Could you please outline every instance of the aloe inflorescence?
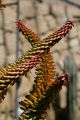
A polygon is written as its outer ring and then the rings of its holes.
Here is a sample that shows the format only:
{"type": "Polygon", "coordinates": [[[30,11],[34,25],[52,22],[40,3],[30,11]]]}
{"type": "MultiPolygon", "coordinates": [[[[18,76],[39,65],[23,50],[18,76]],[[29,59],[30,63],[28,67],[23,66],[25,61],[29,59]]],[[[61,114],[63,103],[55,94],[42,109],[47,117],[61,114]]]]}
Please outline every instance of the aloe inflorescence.
{"type": "MultiPolygon", "coordinates": [[[[30,50],[28,51],[20,58],[14,63],[9,65],[5,67],[0,70],[0,102],[2,102],[3,98],[4,100],[5,95],[7,92],[8,88],[14,84],[18,79],[19,78],[23,75],[24,75],[25,72],[27,72],[37,64],[38,64],[38,60],[39,62],[42,58],[42,55],[47,51],[51,48],[50,47],[54,45],[59,41],[69,32],[73,25],[74,24],[70,21],[68,21],[65,25],[56,32],[46,38],[42,41],[41,41],[30,50]]],[[[27,33],[30,34],[30,32],[27,33]]]]}
{"type": "MultiPolygon", "coordinates": [[[[36,76],[32,90],[30,91],[30,95],[26,95],[24,100],[20,102],[21,108],[21,109],[25,111],[20,115],[19,120],[28,119],[32,118],[33,120],[37,120],[41,118],[41,116],[49,105],[52,100],[52,98],[55,99],[57,94],[59,93],[59,91],[64,83],[68,80],[68,78],[67,74],[65,74],[58,78],[58,80],[56,80],[54,79],[55,73],[55,66],[50,52],[48,48],[48,51],[45,51],[42,57],[42,61],[40,63],[36,68],[36,76]]],[[[28,28],[20,21],[18,21],[17,24],[17,26],[19,30],[31,44],[34,47],[41,46],[39,47],[43,48],[42,45],[45,45],[44,47],[44,50],[46,45],[46,47],[49,45],[51,45],[51,43],[55,44],[56,43],[72,28],[72,22],[68,21],[64,26],[54,33],[46,38],[42,41],[38,35],[33,32],[33,31],[28,28]],[[40,43],[44,42],[43,43],[43,44],[40,43]],[[53,42],[51,42],[52,40],[53,42]]]]}
{"type": "Polygon", "coordinates": [[[21,107],[24,111],[20,116],[19,118],[20,120],[33,118],[31,119],[35,120],[39,119],[44,111],[48,106],[52,99],[53,98],[55,98],[57,93],[58,93],[64,83],[65,80],[67,80],[66,75],[60,77],[58,81],[57,82],[54,78],[55,72],[55,67],[50,51],[50,47],[54,46],[57,42],[58,42],[69,32],[73,25],[74,24],[70,21],[66,22],[67,23],[57,31],[46,38],[42,41],[39,36],[26,27],[25,25],[20,22],[22,21],[18,21],[17,24],[18,29],[22,32],[24,36],[28,39],[32,46],[32,47],[33,48],[28,51],[20,58],[14,63],[7,66],[1,69],[0,70],[0,102],[2,102],[8,90],[8,88],[16,83],[19,78],[30,70],[37,64],[38,64],[41,59],[40,65],[36,67],[36,76],[33,87],[30,93],[30,95],[26,95],[25,98],[25,100],[20,102],[21,107]],[[41,107],[43,104],[43,108],[41,107]]]}

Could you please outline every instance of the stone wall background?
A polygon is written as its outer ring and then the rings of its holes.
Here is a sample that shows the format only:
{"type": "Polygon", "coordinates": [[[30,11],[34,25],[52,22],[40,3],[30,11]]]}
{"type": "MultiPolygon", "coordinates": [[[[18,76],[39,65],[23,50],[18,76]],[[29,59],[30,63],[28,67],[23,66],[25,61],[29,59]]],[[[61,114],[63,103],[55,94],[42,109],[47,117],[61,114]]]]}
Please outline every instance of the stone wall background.
{"type": "MultiPolygon", "coordinates": [[[[20,18],[25,24],[35,32],[37,33],[43,38],[51,33],[56,31],[67,19],[74,20],[75,15],[76,16],[80,16],[80,8],[75,6],[76,5],[66,4],[65,2],[58,0],[43,0],[43,2],[41,3],[37,2],[33,2],[36,0],[20,0],[20,13],[19,11],[20,18]]],[[[5,8],[2,10],[0,10],[0,65],[1,67],[6,65],[10,63],[13,63],[16,59],[16,23],[15,25],[16,19],[16,14],[17,16],[16,10],[17,6],[15,5],[8,6],[8,3],[14,3],[17,1],[15,0],[5,0],[4,3],[7,4],[6,8],[5,8]]],[[[73,28],[68,36],[64,38],[65,40],[60,41],[58,44],[51,49],[52,54],[56,65],[56,69],[57,73],[61,74],[63,72],[64,68],[64,61],[67,55],[68,55],[70,51],[72,55],[74,60],[77,67],[77,73],[78,77],[77,84],[77,104],[76,111],[78,111],[76,115],[77,119],[75,120],[79,120],[80,119],[80,115],[78,114],[80,111],[80,66],[80,23],[76,21],[75,26],[74,28],[73,28]]],[[[0,105],[0,120],[10,120],[15,119],[11,117],[10,112],[10,111],[14,110],[15,102],[15,85],[14,87],[10,89],[3,103],[3,104],[0,105]],[[6,119],[6,115],[8,118],[6,119]],[[6,113],[6,114],[3,113],[7,112],[6,113]]],[[[35,74],[34,73],[34,69],[33,69],[28,73],[27,78],[24,75],[22,78],[21,84],[19,90],[19,98],[20,100],[23,99],[24,95],[25,94],[30,90],[32,86],[35,74]]],[[[22,35],[23,34],[20,34],[19,49],[19,56],[31,47],[29,43],[25,39],[22,35]]],[[[66,87],[64,87],[60,94],[61,102],[61,106],[64,107],[66,103],[66,87]]],[[[48,117],[49,120],[53,120],[53,117],[54,117],[53,113],[49,112],[50,116],[53,116],[52,118],[48,117]]]]}

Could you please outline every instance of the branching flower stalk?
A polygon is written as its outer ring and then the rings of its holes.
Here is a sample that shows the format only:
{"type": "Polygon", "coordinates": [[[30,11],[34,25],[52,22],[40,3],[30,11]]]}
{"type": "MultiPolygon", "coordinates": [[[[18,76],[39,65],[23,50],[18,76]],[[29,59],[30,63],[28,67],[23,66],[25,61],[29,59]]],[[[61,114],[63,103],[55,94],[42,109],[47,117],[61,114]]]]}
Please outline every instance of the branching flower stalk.
{"type": "Polygon", "coordinates": [[[42,60],[42,55],[47,51],[54,45],[59,41],[69,32],[73,25],[74,24],[70,21],[69,21],[55,33],[51,35],[46,38],[46,42],[45,39],[35,46],[30,50],[26,52],[23,56],[14,63],[9,65],[8,66],[1,69],[0,72],[0,101],[1,103],[4,98],[5,94],[6,94],[9,87],[15,83],[18,79],[19,78],[23,75],[24,75],[26,71],[27,71],[27,72],[37,64],[38,64],[38,62],[41,58],[42,60]]]}
{"type": "MultiPolygon", "coordinates": [[[[25,111],[20,115],[19,120],[28,119],[33,118],[31,119],[36,120],[40,119],[41,116],[49,105],[52,100],[53,97],[55,100],[57,93],[58,95],[59,91],[61,88],[64,82],[65,81],[69,80],[67,79],[67,75],[65,74],[58,79],[58,81],[54,80],[55,72],[54,61],[53,63],[52,57],[50,52],[48,51],[49,52],[45,52],[42,58],[42,60],[38,66],[37,65],[36,71],[36,75],[37,75],[34,82],[35,82],[32,90],[30,95],[27,95],[25,96],[25,100],[20,102],[21,108],[22,109],[25,111]]],[[[40,37],[29,29],[20,21],[18,21],[17,24],[18,29],[20,30],[25,37],[30,42],[32,46],[34,46],[40,43],[41,42],[40,37]]],[[[54,35],[52,38],[53,38],[56,36],[54,35]]],[[[47,40],[46,38],[45,41],[47,40]]]]}

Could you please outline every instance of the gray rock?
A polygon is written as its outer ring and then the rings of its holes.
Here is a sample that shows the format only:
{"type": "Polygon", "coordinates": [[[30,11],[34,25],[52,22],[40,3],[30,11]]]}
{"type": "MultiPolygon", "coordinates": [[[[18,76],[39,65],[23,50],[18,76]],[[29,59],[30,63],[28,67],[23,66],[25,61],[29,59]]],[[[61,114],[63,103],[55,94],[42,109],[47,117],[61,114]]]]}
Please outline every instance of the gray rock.
{"type": "MultiPolygon", "coordinates": [[[[2,28],[2,14],[1,14],[0,15],[0,28],[2,28]]],[[[1,12],[0,10],[0,14],[1,12]]]]}
{"type": "Polygon", "coordinates": [[[31,0],[23,0],[25,1],[21,0],[20,3],[20,17],[21,19],[26,18],[31,18],[35,16],[35,13],[33,4],[31,0]]]}
{"type": "Polygon", "coordinates": [[[30,44],[26,39],[24,43],[22,46],[22,52],[24,53],[31,48],[31,45],[30,44]]]}
{"type": "Polygon", "coordinates": [[[64,8],[65,8],[64,4],[60,5],[62,4],[52,4],[51,6],[52,10],[52,14],[58,16],[56,17],[60,17],[64,15],[65,15],[65,11],[64,8]]]}
{"type": "Polygon", "coordinates": [[[77,28],[77,34],[79,38],[80,41],[80,23],[78,23],[77,28]]]}
{"type": "Polygon", "coordinates": [[[16,26],[15,28],[16,24],[15,21],[16,23],[16,7],[14,10],[9,7],[8,6],[5,10],[4,8],[5,20],[6,18],[5,22],[5,26],[4,26],[6,30],[7,30],[7,29],[15,32],[15,30],[16,26]]]}
{"type": "Polygon", "coordinates": [[[8,55],[7,58],[9,64],[15,62],[16,58],[16,54],[10,54],[12,55],[8,55]]]}
{"type": "Polygon", "coordinates": [[[38,28],[40,34],[43,35],[47,33],[49,29],[47,23],[45,21],[44,17],[39,15],[38,17],[37,15],[38,28]]]}
{"type": "Polygon", "coordinates": [[[29,19],[31,20],[26,20],[25,25],[30,29],[32,29],[32,31],[37,32],[37,27],[35,19],[29,19]]]}
{"type": "Polygon", "coordinates": [[[6,55],[5,53],[5,49],[4,45],[0,45],[0,66],[3,66],[5,62],[5,61],[6,57],[5,59],[6,55]]]}
{"type": "Polygon", "coordinates": [[[16,35],[14,34],[6,33],[6,42],[9,53],[12,54],[16,52],[16,35]]]}
{"type": "Polygon", "coordinates": [[[71,48],[71,49],[72,54],[78,54],[76,53],[80,54],[79,51],[80,51],[80,47],[79,46],[75,46],[71,48]]]}
{"type": "Polygon", "coordinates": [[[43,3],[38,3],[36,4],[37,14],[40,15],[48,15],[49,13],[49,4],[43,3]]]}
{"type": "Polygon", "coordinates": [[[46,15],[44,19],[46,20],[46,21],[48,25],[50,30],[52,30],[56,28],[56,22],[52,15],[47,15],[47,17],[46,15]]]}
{"type": "Polygon", "coordinates": [[[76,16],[76,15],[80,16],[80,9],[79,9],[76,7],[69,5],[67,7],[67,12],[68,16],[76,16]]]}
{"type": "Polygon", "coordinates": [[[80,70],[80,55],[76,54],[73,54],[74,59],[77,66],[77,68],[79,68],[80,70]]]}
{"type": "Polygon", "coordinates": [[[25,97],[24,96],[24,94],[28,94],[31,89],[33,84],[33,80],[30,80],[28,79],[24,76],[23,75],[21,85],[19,91],[19,96],[25,97]]]}
{"type": "Polygon", "coordinates": [[[78,35],[77,32],[76,27],[73,27],[71,31],[69,33],[70,38],[75,37],[79,36],[78,35]]]}
{"type": "Polygon", "coordinates": [[[55,61],[58,61],[60,57],[59,53],[57,52],[51,52],[53,57],[54,62],[55,61]]]}
{"type": "Polygon", "coordinates": [[[67,49],[68,48],[65,38],[63,38],[60,42],[53,47],[54,50],[59,51],[59,52],[67,49]]]}
{"type": "Polygon", "coordinates": [[[6,3],[13,3],[17,1],[15,0],[10,1],[12,0],[6,0],[8,1],[3,0],[5,4],[6,3]]]}
{"type": "Polygon", "coordinates": [[[3,44],[3,33],[0,29],[0,44],[3,44]]]}
{"type": "Polygon", "coordinates": [[[52,0],[43,0],[44,3],[49,3],[47,4],[51,3],[52,0]]]}
{"type": "Polygon", "coordinates": [[[77,49],[79,46],[79,40],[76,38],[69,40],[69,44],[71,48],[73,48],[77,49]]]}

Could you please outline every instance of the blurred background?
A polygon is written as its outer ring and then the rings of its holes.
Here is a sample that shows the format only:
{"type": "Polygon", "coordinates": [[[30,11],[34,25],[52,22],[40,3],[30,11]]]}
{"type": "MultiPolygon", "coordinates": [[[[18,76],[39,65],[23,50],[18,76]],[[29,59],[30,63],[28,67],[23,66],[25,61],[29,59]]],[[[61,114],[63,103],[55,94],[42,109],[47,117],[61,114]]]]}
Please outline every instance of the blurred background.
{"type": "MultiPolygon", "coordinates": [[[[31,47],[30,43],[26,40],[22,34],[19,34],[16,28],[16,22],[18,19],[22,20],[25,24],[35,32],[37,33],[43,38],[50,34],[54,32],[62,25],[68,20],[72,20],[76,21],[74,25],[75,26],[67,36],[61,41],[51,49],[51,52],[56,65],[56,69],[57,75],[59,75],[65,71],[69,74],[70,78],[70,81],[68,86],[63,86],[63,87],[58,97],[55,105],[53,105],[53,102],[50,106],[50,109],[47,110],[47,120],[80,120],[80,0],[29,0],[3,0],[3,2],[6,6],[6,8],[3,8],[0,12],[0,67],[2,67],[10,63],[12,63],[26,51],[31,48],[31,47]]],[[[6,97],[4,101],[0,106],[0,120],[14,120],[21,112],[21,111],[18,106],[18,101],[22,100],[26,94],[30,91],[34,82],[35,71],[33,68],[28,74],[26,77],[24,75],[14,87],[10,88],[6,97]]]]}

